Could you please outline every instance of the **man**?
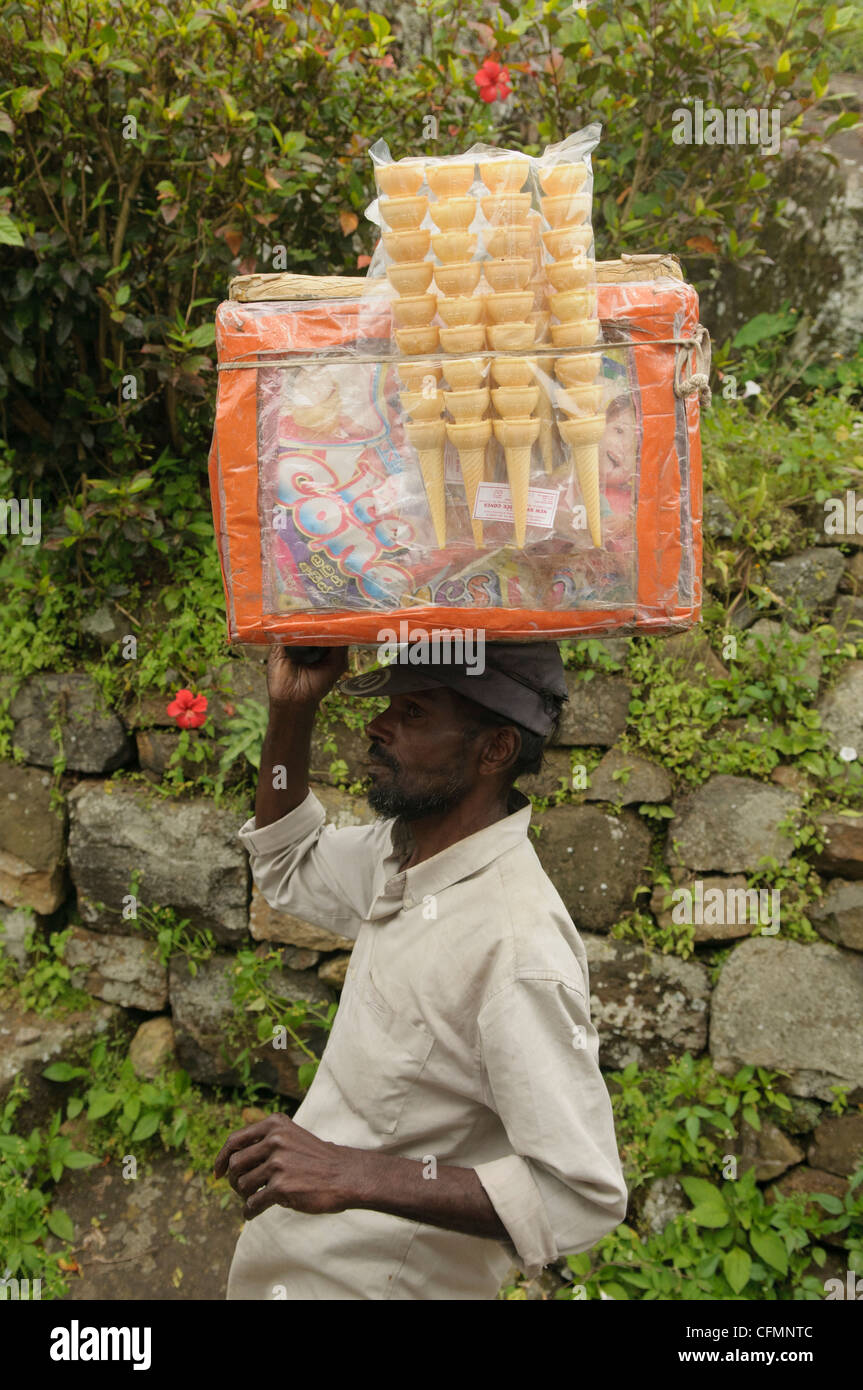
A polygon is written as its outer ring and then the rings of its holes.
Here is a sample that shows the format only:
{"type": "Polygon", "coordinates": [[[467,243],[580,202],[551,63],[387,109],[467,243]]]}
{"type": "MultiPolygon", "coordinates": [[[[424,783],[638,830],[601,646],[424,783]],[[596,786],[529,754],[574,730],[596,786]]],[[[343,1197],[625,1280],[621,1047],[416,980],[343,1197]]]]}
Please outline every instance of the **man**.
{"type": "Polygon", "coordinates": [[[258,887],[269,903],[355,940],[339,1008],[318,1072],[293,1121],[277,1115],[231,1135],[214,1167],[244,1199],[246,1219],[228,1279],[230,1299],[493,1299],[513,1260],[531,1277],[556,1257],[588,1248],[623,1219],[628,1198],[617,1152],[609,1097],[598,1066],[598,1039],[589,1017],[588,971],[583,944],[528,839],[530,803],[511,785],[518,775],[539,769],[543,745],[554,730],[566,690],[558,647],[548,643],[489,646],[481,676],[457,666],[394,666],[342,682],[346,694],[389,694],[389,708],[370,722],[371,805],[383,818],[372,826],[334,830],[308,786],[310,742],[317,705],[347,667],[344,652],[332,649],[319,665],[303,668],[274,646],[268,670],[270,715],[253,818],[242,829],[258,887]]]}

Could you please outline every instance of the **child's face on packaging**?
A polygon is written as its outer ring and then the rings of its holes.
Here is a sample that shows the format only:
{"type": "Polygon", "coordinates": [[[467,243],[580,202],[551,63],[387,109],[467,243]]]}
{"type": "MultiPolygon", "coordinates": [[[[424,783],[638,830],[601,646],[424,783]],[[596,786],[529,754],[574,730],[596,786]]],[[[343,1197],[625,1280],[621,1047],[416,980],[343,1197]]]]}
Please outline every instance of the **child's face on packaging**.
{"type": "Polygon", "coordinates": [[[634,471],[636,451],[636,425],[634,413],[630,407],[616,412],[608,419],[600,447],[600,464],[605,487],[624,488],[631,486],[634,471]]]}

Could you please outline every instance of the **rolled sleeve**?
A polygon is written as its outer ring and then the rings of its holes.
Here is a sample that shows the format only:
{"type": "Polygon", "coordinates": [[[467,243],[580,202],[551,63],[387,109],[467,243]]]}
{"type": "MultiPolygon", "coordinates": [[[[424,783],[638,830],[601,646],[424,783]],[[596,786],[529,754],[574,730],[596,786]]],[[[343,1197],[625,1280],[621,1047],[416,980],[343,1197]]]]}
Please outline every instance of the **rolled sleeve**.
{"type": "Polygon", "coordinates": [[[559,978],[519,978],[497,993],[481,1010],[479,1020],[484,1084],[489,1104],[500,1117],[513,1153],[480,1166],[475,1170],[511,1239],[511,1253],[528,1278],[534,1276],[553,1259],[587,1250],[625,1218],[628,1195],[617,1150],[610,1098],[598,1065],[598,1036],[590,1021],[588,1000],[575,986],[559,978]]]}
{"type": "Polygon", "coordinates": [[[239,829],[239,838],[248,850],[255,885],[272,908],[292,914],[348,937],[356,937],[368,907],[372,870],[376,855],[376,842],[380,832],[376,826],[336,828],[326,825],[326,811],[317,797],[310,791],[303,803],[277,821],[257,829],[252,818],[239,829]]]}

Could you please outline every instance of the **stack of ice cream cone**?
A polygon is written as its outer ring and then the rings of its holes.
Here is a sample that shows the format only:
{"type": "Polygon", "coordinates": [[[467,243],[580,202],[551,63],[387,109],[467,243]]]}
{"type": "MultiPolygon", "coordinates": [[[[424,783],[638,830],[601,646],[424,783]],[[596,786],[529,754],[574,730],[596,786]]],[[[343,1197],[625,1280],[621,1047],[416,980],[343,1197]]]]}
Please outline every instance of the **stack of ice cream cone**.
{"type": "MultiPolygon", "coordinates": [[[[486,449],[492,433],[492,421],[483,417],[491,399],[488,388],[477,386],[443,392],[447,411],[453,416],[453,421],[446,424],[446,433],[457,452],[466,494],[472,531],[475,543],[479,547],[483,545],[483,523],[474,517],[478,487],[485,477],[486,449]]],[[[462,380],[472,379],[470,371],[466,370],[460,374],[462,380]]]]}
{"type": "Polygon", "coordinates": [[[565,418],[560,420],[558,426],[562,438],[570,448],[577,479],[587,514],[588,526],[593,544],[598,548],[601,544],[599,462],[599,444],[605,429],[605,415],[601,408],[602,388],[597,382],[600,366],[599,352],[558,357],[555,368],[556,375],[563,388],[558,394],[557,402],[565,418]]]}
{"type": "Polygon", "coordinates": [[[399,377],[405,389],[400,392],[401,406],[408,418],[404,429],[417,454],[438,546],[443,549],[446,543],[445,465],[446,431],[443,416],[443,392],[438,388],[443,371],[438,365],[419,363],[403,363],[398,366],[399,377]]]}
{"type": "Polygon", "coordinates": [[[500,386],[491,393],[498,418],[493,421],[493,428],[496,439],[503,445],[512,501],[516,544],[519,549],[524,548],[526,528],[532,447],[540,435],[540,419],[533,416],[539,402],[540,389],[537,385],[500,386]]]}
{"type": "MultiPolygon", "coordinates": [[[[428,198],[415,192],[408,195],[382,197],[379,201],[380,216],[389,230],[383,234],[384,245],[392,263],[388,266],[387,275],[396,295],[392,308],[396,327],[395,336],[400,352],[410,355],[433,351],[438,345],[438,330],[432,323],[436,310],[435,296],[426,293],[431,282],[432,268],[424,259],[429,249],[431,234],[420,226],[428,211],[428,198]]],[[[422,165],[415,167],[390,166],[383,181],[391,186],[418,188],[422,182],[422,165]],[[401,177],[394,178],[396,169],[401,177]]]]}
{"type": "MultiPolygon", "coordinates": [[[[597,314],[595,264],[587,255],[593,240],[589,196],[580,192],[588,174],[584,163],[562,163],[540,171],[541,209],[548,227],[541,236],[550,261],[544,268],[549,289],[547,306],[552,316],[550,331],[554,346],[566,349],[591,347],[601,336],[597,314]]],[[[569,448],[586,511],[591,538],[595,546],[601,546],[599,475],[599,444],[604,428],[600,389],[594,385],[599,371],[600,353],[557,358],[554,364],[555,375],[564,388],[557,396],[557,403],[564,417],[559,423],[560,437],[569,448]]]]}

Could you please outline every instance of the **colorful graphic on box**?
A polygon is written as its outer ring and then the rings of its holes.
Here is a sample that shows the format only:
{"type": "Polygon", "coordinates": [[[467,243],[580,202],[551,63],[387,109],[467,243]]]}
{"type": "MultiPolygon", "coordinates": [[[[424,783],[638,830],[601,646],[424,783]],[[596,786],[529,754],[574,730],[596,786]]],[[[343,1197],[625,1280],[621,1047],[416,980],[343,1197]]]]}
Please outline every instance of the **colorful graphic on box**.
{"type": "Polygon", "coordinates": [[[392,602],[411,582],[410,571],[389,557],[405,552],[406,524],[397,520],[391,483],[376,449],[299,451],[292,442],[280,440],[273,526],[282,545],[276,547],[283,563],[290,561],[289,569],[316,604],[336,592],[359,595],[373,602],[392,602]],[[319,555],[329,562],[326,567],[311,558],[319,555]]]}

